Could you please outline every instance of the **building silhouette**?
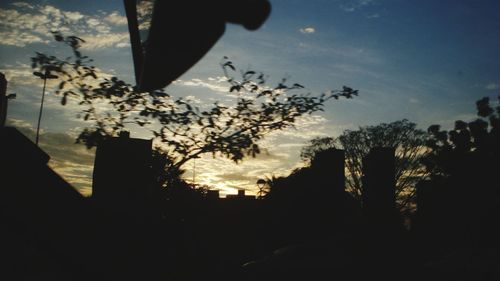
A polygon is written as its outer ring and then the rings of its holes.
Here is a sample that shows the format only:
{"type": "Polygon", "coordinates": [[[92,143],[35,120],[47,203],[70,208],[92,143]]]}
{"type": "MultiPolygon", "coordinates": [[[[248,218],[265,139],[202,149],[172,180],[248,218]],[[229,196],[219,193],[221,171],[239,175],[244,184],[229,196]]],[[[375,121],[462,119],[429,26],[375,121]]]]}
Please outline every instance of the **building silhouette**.
{"type": "Polygon", "coordinates": [[[369,153],[363,160],[363,176],[362,180],[363,186],[363,200],[362,204],[364,213],[373,216],[378,216],[383,217],[394,212],[395,208],[395,152],[394,148],[379,147],[371,149],[369,153]]]}
{"type": "MultiPolygon", "coordinates": [[[[0,257],[3,261],[0,272],[0,280],[28,280],[46,275],[54,277],[76,272],[83,277],[91,273],[93,269],[84,269],[79,267],[92,257],[92,226],[90,216],[91,212],[84,197],[47,165],[51,157],[15,128],[9,127],[0,128],[0,158],[2,163],[0,171],[0,246],[1,250],[0,257]]],[[[100,266],[97,260],[94,270],[100,266]]]]}
{"type": "Polygon", "coordinates": [[[98,204],[107,208],[111,208],[119,212],[139,213],[143,212],[154,195],[154,189],[152,169],[151,165],[152,161],[152,140],[147,140],[134,138],[130,138],[129,133],[123,133],[118,137],[110,138],[103,141],[98,145],[95,158],[93,175],[92,196],[93,200],[98,204]]]}
{"type": "Polygon", "coordinates": [[[334,148],[318,152],[312,161],[311,166],[315,178],[314,183],[316,185],[322,186],[323,188],[322,192],[326,192],[329,193],[333,191],[344,191],[345,187],[345,171],[344,173],[345,165],[345,151],[338,149],[332,149],[334,148]]]}
{"type": "Polygon", "coordinates": [[[220,194],[219,190],[207,190],[206,199],[210,201],[214,201],[219,199],[220,198],[220,194]]]}
{"type": "MultiPolygon", "coordinates": [[[[310,167],[301,169],[282,179],[283,188],[269,191],[270,197],[259,200],[240,189],[236,195],[220,198],[217,189],[163,201],[168,217],[160,219],[144,219],[152,214],[151,199],[155,197],[151,168],[151,140],[132,139],[126,134],[102,142],[97,149],[94,174],[94,193],[91,200],[82,196],[47,165],[50,157],[15,128],[0,128],[0,142],[3,163],[8,164],[0,173],[2,195],[0,201],[2,255],[9,270],[0,272],[0,279],[10,280],[9,275],[15,275],[25,279],[42,274],[59,277],[68,274],[81,277],[77,280],[160,280],[164,277],[176,280],[198,280],[202,278],[236,280],[255,274],[255,280],[268,280],[285,276],[292,278],[303,273],[305,278],[332,274],[332,265],[338,266],[335,272],[346,280],[364,280],[373,276],[396,276],[392,280],[398,280],[404,272],[419,271],[436,277],[435,270],[442,270],[439,264],[425,271],[425,262],[435,259],[445,259],[448,253],[466,247],[495,243],[497,237],[484,230],[470,227],[459,208],[470,208],[467,198],[460,194],[450,197],[456,186],[438,181],[422,181],[417,188],[417,224],[409,241],[401,230],[395,200],[395,151],[391,148],[374,148],[363,160],[363,196],[362,209],[344,189],[344,151],[332,150],[319,155],[310,167]],[[260,262],[251,271],[241,272],[241,266],[251,260],[260,262]]],[[[494,212],[490,220],[479,226],[493,227],[498,217],[494,212]]],[[[477,253],[464,252],[464,261],[477,253]]],[[[473,216],[468,219],[480,221],[483,217],[473,216]]],[[[478,250],[481,255],[490,252],[478,250]]],[[[416,280],[438,280],[425,278],[416,280]]]]}
{"type": "Polygon", "coordinates": [[[238,194],[230,194],[226,195],[226,199],[235,200],[250,200],[255,199],[255,196],[251,195],[246,195],[246,193],[244,189],[239,189],[237,193],[238,194]]]}

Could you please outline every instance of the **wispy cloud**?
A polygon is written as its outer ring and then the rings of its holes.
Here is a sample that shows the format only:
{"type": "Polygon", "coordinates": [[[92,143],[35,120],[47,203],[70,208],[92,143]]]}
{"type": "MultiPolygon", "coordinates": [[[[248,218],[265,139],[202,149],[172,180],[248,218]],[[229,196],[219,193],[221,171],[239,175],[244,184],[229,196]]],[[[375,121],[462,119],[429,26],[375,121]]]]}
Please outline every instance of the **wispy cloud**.
{"type": "Polygon", "coordinates": [[[85,35],[81,37],[87,42],[82,45],[82,49],[93,50],[106,48],[113,47],[121,48],[130,46],[129,40],[129,34],[126,32],[122,32],[118,33],[103,34],[89,35],[85,35]]]}
{"type": "Polygon", "coordinates": [[[34,77],[31,67],[27,64],[18,62],[14,65],[4,65],[1,69],[0,67],[0,72],[4,73],[9,84],[8,84],[10,88],[21,85],[34,85],[39,80],[34,77]]]}
{"type": "MultiPolygon", "coordinates": [[[[43,84],[43,80],[33,75],[33,70],[30,65],[20,62],[15,62],[17,63],[0,66],[0,72],[4,73],[8,82],[8,93],[17,93],[17,98],[12,103],[12,108],[10,108],[9,113],[13,112],[16,107],[18,108],[38,110],[40,105],[40,101],[43,84]]],[[[66,122],[69,121],[79,121],[74,125],[84,125],[82,120],[76,117],[85,107],[78,104],[81,100],[75,97],[69,98],[67,103],[64,107],[61,104],[62,95],[56,95],[55,92],[61,80],[57,79],[48,79],[46,86],[46,92],[44,104],[44,112],[50,114],[57,112],[58,120],[66,122]]],[[[106,112],[112,107],[105,101],[95,102],[95,108],[100,112],[106,112]]],[[[114,75],[97,68],[95,69],[100,72],[100,77],[108,78],[114,75]]],[[[103,80],[91,80],[87,83],[93,86],[97,86],[103,80]]]]}
{"type": "Polygon", "coordinates": [[[485,89],[490,90],[496,90],[500,89],[500,85],[495,83],[490,83],[486,85],[485,88],[485,89]]]}
{"type": "Polygon", "coordinates": [[[229,85],[226,81],[228,80],[224,77],[219,76],[214,78],[210,77],[206,79],[199,79],[195,78],[187,81],[179,80],[176,81],[175,84],[183,86],[205,88],[218,93],[229,93],[229,85]]]}
{"type": "Polygon", "coordinates": [[[314,31],[316,31],[314,27],[303,27],[305,28],[300,28],[299,31],[304,34],[311,34],[316,32],[314,31]]]}
{"type": "Polygon", "coordinates": [[[127,18],[124,16],[119,14],[119,13],[115,11],[105,17],[104,20],[105,21],[113,25],[126,25],[127,23],[127,18]]]}
{"type": "Polygon", "coordinates": [[[301,51],[308,54],[312,54],[319,57],[324,56],[336,59],[336,65],[344,64],[344,66],[350,65],[358,67],[361,65],[377,65],[384,61],[384,57],[382,56],[380,52],[374,49],[366,48],[366,46],[359,46],[343,44],[340,43],[329,46],[327,46],[311,43],[301,43],[299,46],[301,51]],[[349,64],[342,63],[346,60],[349,64]]]}
{"type": "Polygon", "coordinates": [[[420,102],[418,99],[414,98],[410,98],[409,101],[410,103],[415,104],[419,104],[420,102]]]}
{"type": "Polygon", "coordinates": [[[34,6],[28,3],[24,2],[15,2],[11,4],[13,5],[11,6],[13,6],[21,8],[34,9],[34,6]]]}
{"type": "Polygon", "coordinates": [[[67,16],[65,17],[71,21],[76,22],[77,22],[85,17],[85,16],[78,12],[72,12],[68,11],[70,12],[64,12],[64,15],[67,16]]]}
{"type": "Polygon", "coordinates": [[[326,129],[325,125],[329,122],[326,118],[320,115],[306,115],[301,117],[295,122],[294,126],[295,127],[280,131],[276,131],[270,134],[264,142],[267,146],[271,146],[277,143],[286,143],[290,141],[293,143],[297,142],[297,140],[305,141],[311,139],[315,137],[326,136],[326,129]],[[284,138],[288,138],[288,140],[284,140],[284,138]]]}
{"type": "Polygon", "coordinates": [[[104,48],[113,46],[118,47],[127,46],[128,40],[128,33],[123,30],[126,23],[126,18],[117,11],[109,12],[103,12],[98,15],[93,15],[83,14],[77,11],[71,11],[63,10],[51,5],[36,4],[32,4],[24,2],[16,2],[11,4],[11,8],[0,9],[0,29],[1,45],[7,45],[19,47],[24,47],[28,45],[38,43],[47,44],[52,42],[52,38],[51,31],[60,31],[64,33],[81,37],[89,43],[83,45],[83,48],[92,49],[104,48]]]}
{"type": "Polygon", "coordinates": [[[353,12],[365,7],[373,5],[376,2],[373,0],[346,0],[348,1],[343,1],[343,3],[339,5],[341,9],[346,12],[353,12]]]}
{"type": "Polygon", "coordinates": [[[189,95],[185,97],[185,100],[193,104],[202,104],[202,100],[197,97],[196,97],[192,95],[189,95]]]}
{"type": "MultiPolygon", "coordinates": [[[[256,158],[249,157],[244,159],[242,162],[236,163],[228,159],[219,157],[214,158],[209,155],[206,155],[196,160],[196,183],[202,185],[207,185],[219,190],[223,196],[229,194],[236,193],[236,190],[243,189],[247,191],[251,194],[257,194],[257,188],[256,183],[258,179],[274,176],[280,176],[288,174],[301,163],[293,161],[287,153],[282,153],[277,150],[273,149],[273,152],[259,154],[256,158]]],[[[193,179],[192,175],[194,166],[191,162],[187,164],[185,177],[189,182],[193,179]]]]}
{"type": "MultiPolygon", "coordinates": [[[[0,66],[0,72],[4,73],[8,82],[8,88],[14,89],[19,86],[29,86],[37,88],[42,88],[43,83],[41,79],[33,75],[34,68],[32,70],[31,66],[26,63],[20,62],[19,61],[14,64],[8,64],[0,66]]],[[[47,91],[52,91],[62,81],[58,79],[47,79],[47,91]]],[[[115,75],[111,73],[106,72],[99,68],[95,68],[101,78],[109,78],[115,75]]],[[[88,83],[92,86],[98,86],[102,80],[89,80],[88,83]]]]}

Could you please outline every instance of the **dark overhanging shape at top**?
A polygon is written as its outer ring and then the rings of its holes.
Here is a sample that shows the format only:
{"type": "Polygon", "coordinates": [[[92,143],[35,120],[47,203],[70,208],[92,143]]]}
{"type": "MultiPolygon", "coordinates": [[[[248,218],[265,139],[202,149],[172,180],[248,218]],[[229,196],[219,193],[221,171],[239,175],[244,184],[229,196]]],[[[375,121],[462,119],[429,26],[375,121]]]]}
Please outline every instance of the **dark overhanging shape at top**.
{"type": "Polygon", "coordinates": [[[136,82],[140,91],[154,91],[166,87],[189,69],[208,52],[224,33],[226,23],[233,23],[242,25],[249,30],[256,30],[264,23],[271,11],[271,6],[268,0],[173,0],[170,1],[162,0],[155,1],[147,41],[141,46],[138,27],[136,0],[124,0],[129,27],[134,63],[136,82]]]}

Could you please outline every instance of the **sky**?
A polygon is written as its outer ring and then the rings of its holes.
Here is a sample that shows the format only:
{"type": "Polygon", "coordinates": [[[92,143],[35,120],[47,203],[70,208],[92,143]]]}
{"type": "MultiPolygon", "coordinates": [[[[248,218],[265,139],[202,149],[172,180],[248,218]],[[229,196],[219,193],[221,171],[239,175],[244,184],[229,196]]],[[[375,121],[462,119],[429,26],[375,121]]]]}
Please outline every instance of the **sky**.
{"type": "MultiPolygon", "coordinates": [[[[317,94],[346,85],[359,90],[360,95],[354,99],[327,102],[324,112],[300,120],[295,129],[273,133],[259,143],[266,151],[256,158],[249,158],[238,164],[223,158],[209,156],[196,160],[196,183],[209,185],[220,190],[222,194],[234,193],[239,189],[255,192],[258,178],[285,175],[304,164],[300,161],[300,149],[313,137],[337,136],[345,130],[407,118],[425,130],[430,124],[439,124],[450,129],[455,120],[471,120],[475,118],[474,102],[485,96],[494,97],[500,95],[500,18],[497,14],[500,9],[500,0],[423,0],[419,1],[391,0],[270,0],[272,7],[271,15],[259,30],[249,31],[238,25],[228,24],[225,33],[205,57],[165,90],[174,97],[188,97],[195,103],[202,105],[217,101],[228,102],[232,99],[219,64],[223,56],[229,57],[238,68],[262,71],[269,75],[271,83],[285,77],[306,87],[303,91],[317,94]]],[[[133,83],[133,64],[122,0],[70,0],[10,1],[0,2],[0,69],[9,81],[7,93],[16,93],[17,98],[9,102],[8,122],[34,140],[43,82],[31,74],[30,59],[36,51],[65,57],[68,50],[54,43],[50,31],[58,30],[68,35],[76,35],[86,40],[81,52],[94,59],[96,66],[105,72],[133,83]]],[[[75,135],[88,124],[76,118],[80,109],[76,103],[60,104],[60,98],[54,95],[55,82],[49,82],[41,125],[40,146],[52,156],[49,165],[83,194],[91,195],[91,180],[94,152],[74,143],[75,135]]],[[[131,128],[131,137],[152,138],[147,133],[131,128]]],[[[185,177],[191,181],[195,165],[187,162],[185,177]]],[[[186,24],[197,21],[186,16],[186,24]]]]}

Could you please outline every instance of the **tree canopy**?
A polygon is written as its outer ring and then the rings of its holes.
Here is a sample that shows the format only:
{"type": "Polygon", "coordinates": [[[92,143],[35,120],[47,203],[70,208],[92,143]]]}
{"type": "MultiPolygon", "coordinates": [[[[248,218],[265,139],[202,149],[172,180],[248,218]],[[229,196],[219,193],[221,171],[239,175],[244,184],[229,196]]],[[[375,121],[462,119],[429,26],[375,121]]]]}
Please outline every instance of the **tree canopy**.
{"type": "Polygon", "coordinates": [[[293,127],[295,122],[302,116],[323,110],[325,102],[331,99],[350,98],[358,94],[357,90],[344,86],[339,90],[333,90],[315,96],[310,93],[300,93],[306,89],[298,83],[290,85],[286,79],[282,79],[275,88],[266,85],[267,75],[251,70],[241,72],[241,79],[235,79],[236,67],[225,56],[221,62],[221,67],[229,85],[229,91],[237,96],[234,104],[228,106],[217,101],[207,108],[201,109],[185,98],[175,98],[163,91],[141,92],[134,86],[118,78],[104,73],[92,65],[92,60],[81,53],[79,49],[86,42],[77,36],[65,36],[58,32],[54,32],[55,40],[70,46],[73,56],[63,59],[38,52],[31,60],[35,75],[46,74],[56,75],[60,81],[56,94],[61,95],[61,104],[65,105],[69,99],[75,99],[83,108],[79,117],[85,121],[92,121],[92,125],[82,130],[77,139],[89,147],[95,146],[104,138],[116,136],[126,128],[127,124],[134,124],[148,128],[159,143],[162,151],[168,156],[168,169],[173,169],[175,174],[188,161],[207,153],[224,156],[237,162],[248,156],[254,156],[260,153],[258,141],[270,132],[293,127]],[[151,126],[153,121],[160,126],[151,126]],[[103,105],[107,110],[102,110],[103,105]]]}
{"type": "Polygon", "coordinates": [[[416,124],[405,119],[390,123],[383,123],[378,125],[361,127],[356,130],[346,130],[337,138],[328,137],[322,138],[316,138],[310,141],[309,145],[303,148],[301,154],[302,159],[306,161],[312,161],[319,152],[333,148],[343,149],[345,153],[346,181],[346,190],[352,194],[357,200],[361,201],[362,195],[363,158],[369,153],[372,148],[379,147],[390,147],[395,149],[395,168],[396,196],[397,204],[400,210],[407,209],[414,198],[415,192],[414,188],[418,181],[426,176],[427,172],[421,163],[421,159],[425,156],[427,150],[425,146],[426,136],[425,132],[416,128],[416,124]]]}
{"type": "Polygon", "coordinates": [[[484,97],[476,102],[476,108],[478,117],[475,121],[467,122],[460,120],[455,121],[454,129],[449,131],[441,130],[441,125],[432,125],[428,128],[429,138],[426,144],[432,150],[423,161],[432,177],[448,177],[459,176],[464,170],[487,170],[498,161],[500,150],[500,95],[497,101],[497,106],[492,105],[488,97],[484,97]]]}

